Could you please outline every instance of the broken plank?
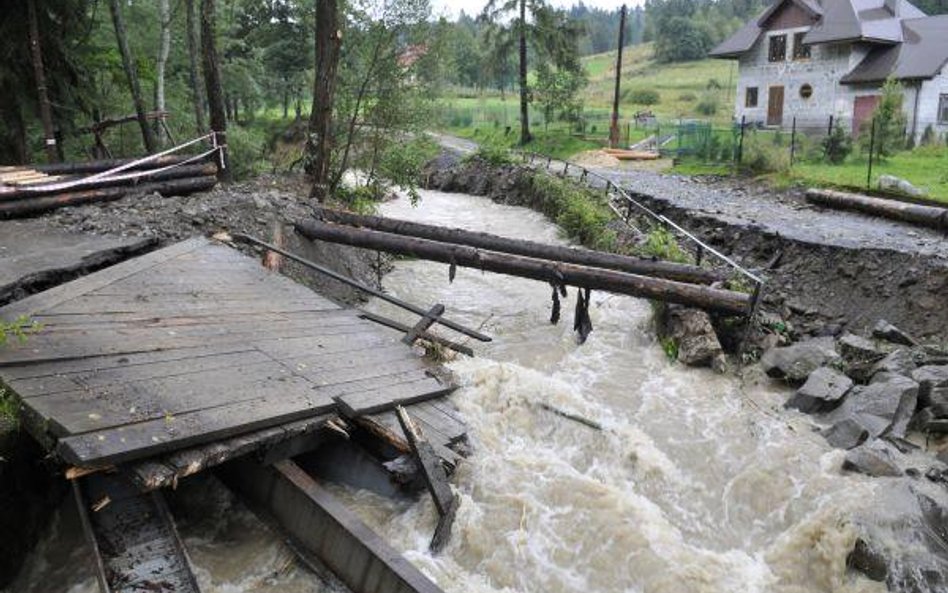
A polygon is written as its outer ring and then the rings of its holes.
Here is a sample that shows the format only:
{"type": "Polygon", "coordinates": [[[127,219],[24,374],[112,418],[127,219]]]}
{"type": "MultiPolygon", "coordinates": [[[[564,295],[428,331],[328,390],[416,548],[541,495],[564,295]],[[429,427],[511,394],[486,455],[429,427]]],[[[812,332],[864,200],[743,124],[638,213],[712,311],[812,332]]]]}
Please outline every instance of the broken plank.
{"type": "Polygon", "coordinates": [[[334,398],[339,405],[342,412],[349,417],[356,417],[394,409],[398,405],[404,405],[442,396],[454,390],[456,386],[450,385],[445,385],[433,377],[426,378],[390,387],[386,389],[376,389],[340,396],[334,398]]]}
{"type": "Polygon", "coordinates": [[[426,439],[403,406],[396,406],[395,410],[399,423],[411,449],[412,454],[419,465],[425,482],[440,516],[444,517],[449,512],[453,497],[451,489],[447,481],[447,476],[440,462],[431,445],[426,439]]]}

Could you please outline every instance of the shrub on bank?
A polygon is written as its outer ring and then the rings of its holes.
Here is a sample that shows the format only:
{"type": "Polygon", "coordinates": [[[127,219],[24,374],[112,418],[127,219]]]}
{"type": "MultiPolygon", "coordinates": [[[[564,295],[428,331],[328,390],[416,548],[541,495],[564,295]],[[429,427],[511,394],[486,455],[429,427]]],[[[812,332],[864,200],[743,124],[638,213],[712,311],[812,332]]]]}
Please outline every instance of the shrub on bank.
{"type": "Polygon", "coordinates": [[[790,168],[789,149],[779,141],[778,137],[772,140],[766,138],[763,134],[750,133],[745,138],[741,163],[741,168],[747,172],[758,174],[787,172],[790,168]]]}
{"type": "Polygon", "coordinates": [[[605,251],[614,251],[617,241],[616,232],[607,227],[614,216],[603,195],[575,182],[539,172],[531,178],[533,194],[540,200],[540,206],[543,213],[556,222],[567,234],[570,238],[587,247],[605,251]]]}

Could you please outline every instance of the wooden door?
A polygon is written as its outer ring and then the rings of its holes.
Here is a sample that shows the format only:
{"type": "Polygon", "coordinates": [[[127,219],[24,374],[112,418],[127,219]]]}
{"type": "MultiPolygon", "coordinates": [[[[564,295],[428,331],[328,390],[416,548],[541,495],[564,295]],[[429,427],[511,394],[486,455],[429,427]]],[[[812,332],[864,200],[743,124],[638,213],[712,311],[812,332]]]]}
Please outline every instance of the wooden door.
{"type": "Polygon", "coordinates": [[[859,136],[861,130],[864,122],[870,120],[878,107],[881,99],[880,95],[865,95],[855,97],[854,101],[853,124],[852,134],[854,138],[859,136]]]}
{"type": "Polygon", "coordinates": [[[784,86],[773,86],[769,88],[767,122],[767,126],[778,126],[782,125],[783,112],[784,106],[784,86]]]}

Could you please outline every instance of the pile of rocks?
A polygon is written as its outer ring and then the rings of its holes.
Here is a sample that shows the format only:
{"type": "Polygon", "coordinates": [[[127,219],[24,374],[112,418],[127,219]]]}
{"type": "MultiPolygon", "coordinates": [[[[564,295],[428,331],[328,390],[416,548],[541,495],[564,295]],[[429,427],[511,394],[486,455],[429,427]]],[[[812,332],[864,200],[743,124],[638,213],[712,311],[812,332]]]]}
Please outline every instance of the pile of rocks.
{"type": "Polygon", "coordinates": [[[850,554],[848,565],[875,580],[886,581],[891,590],[920,592],[948,590],[948,507],[945,488],[948,483],[948,349],[922,344],[893,325],[881,320],[874,328],[870,338],[847,333],[838,338],[821,337],[767,350],[760,361],[768,376],[783,380],[799,388],[784,405],[812,415],[821,433],[833,447],[847,450],[841,470],[893,480],[880,496],[880,512],[873,521],[885,523],[868,526],[850,554]]]}

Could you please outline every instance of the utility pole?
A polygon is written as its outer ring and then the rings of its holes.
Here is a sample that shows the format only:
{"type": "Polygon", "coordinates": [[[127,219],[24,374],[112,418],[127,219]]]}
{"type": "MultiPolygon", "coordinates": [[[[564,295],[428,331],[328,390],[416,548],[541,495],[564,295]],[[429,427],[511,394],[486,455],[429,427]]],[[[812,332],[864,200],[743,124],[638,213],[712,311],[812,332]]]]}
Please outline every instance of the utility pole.
{"type": "Polygon", "coordinates": [[[621,9],[620,25],[619,30],[615,85],[613,106],[609,138],[610,148],[618,148],[620,135],[619,126],[619,109],[622,57],[624,42],[624,35],[626,23],[627,8],[624,4],[621,9]]]}

